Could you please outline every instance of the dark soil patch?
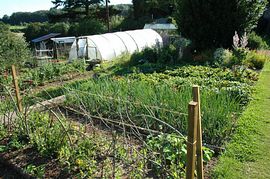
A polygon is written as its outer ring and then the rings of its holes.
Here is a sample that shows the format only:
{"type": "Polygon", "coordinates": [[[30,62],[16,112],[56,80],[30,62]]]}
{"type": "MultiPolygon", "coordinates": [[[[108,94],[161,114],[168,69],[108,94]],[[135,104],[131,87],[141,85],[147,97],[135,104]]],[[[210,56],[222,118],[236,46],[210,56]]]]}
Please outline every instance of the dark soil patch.
{"type": "Polygon", "coordinates": [[[15,179],[20,178],[22,179],[25,178],[13,169],[7,166],[2,163],[4,161],[1,161],[0,164],[0,179],[15,179]]]}
{"type": "MultiPolygon", "coordinates": [[[[38,167],[42,166],[45,170],[45,177],[43,178],[68,178],[71,176],[65,171],[63,171],[56,159],[41,157],[36,151],[36,150],[28,146],[24,146],[22,149],[12,150],[7,151],[2,153],[0,153],[0,161],[1,159],[0,166],[0,178],[33,178],[32,176],[25,173],[24,170],[25,170],[27,166],[32,165],[38,167]]],[[[2,145],[7,143],[3,141],[2,141],[0,143],[2,145]]]]}
{"type": "Polygon", "coordinates": [[[216,165],[218,161],[218,157],[214,157],[207,163],[208,164],[204,166],[204,178],[207,179],[211,179],[211,172],[212,170],[216,165]]]}

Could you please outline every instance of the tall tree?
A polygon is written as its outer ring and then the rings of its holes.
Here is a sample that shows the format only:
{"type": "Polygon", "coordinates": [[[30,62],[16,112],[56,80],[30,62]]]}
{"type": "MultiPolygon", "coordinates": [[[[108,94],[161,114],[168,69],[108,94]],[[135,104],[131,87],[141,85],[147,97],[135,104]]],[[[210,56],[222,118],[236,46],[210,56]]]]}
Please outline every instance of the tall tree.
{"type": "Polygon", "coordinates": [[[166,17],[171,15],[174,8],[173,8],[176,4],[176,0],[165,0],[167,1],[161,0],[133,0],[134,16],[137,19],[141,17],[148,16],[155,18],[166,17]]]}
{"type": "Polygon", "coordinates": [[[232,41],[232,37],[237,30],[241,35],[244,31],[248,32],[256,26],[259,18],[263,12],[266,6],[267,0],[224,0],[220,1],[214,0],[182,0],[177,2],[177,12],[175,16],[177,20],[178,26],[183,36],[190,38],[193,42],[196,48],[201,49],[209,48],[214,47],[231,47],[232,41]]]}
{"type": "Polygon", "coordinates": [[[84,8],[84,12],[86,16],[89,16],[90,14],[90,6],[93,5],[99,4],[103,2],[103,0],[53,0],[52,2],[55,6],[56,8],[62,6],[68,11],[73,11],[79,8],[84,8]]]}

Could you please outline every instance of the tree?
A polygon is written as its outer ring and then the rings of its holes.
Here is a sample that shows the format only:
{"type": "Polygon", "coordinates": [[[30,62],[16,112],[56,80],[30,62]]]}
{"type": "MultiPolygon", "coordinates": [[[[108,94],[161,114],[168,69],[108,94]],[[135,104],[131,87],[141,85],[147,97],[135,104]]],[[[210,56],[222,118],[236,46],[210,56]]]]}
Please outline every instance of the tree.
{"type": "Polygon", "coordinates": [[[0,21],[0,33],[3,33],[9,31],[10,29],[9,25],[6,24],[0,21]]]}
{"type": "Polygon", "coordinates": [[[197,49],[204,49],[214,47],[231,47],[232,42],[232,38],[235,32],[236,31],[241,34],[245,32],[248,32],[256,26],[259,18],[266,6],[266,0],[225,0],[221,1],[213,0],[182,0],[177,2],[177,12],[175,17],[177,21],[180,30],[183,36],[190,38],[197,49]]]}
{"type": "Polygon", "coordinates": [[[102,0],[55,0],[51,2],[55,5],[56,8],[61,6],[69,12],[73,12],[77,9],[84,8],[84,12],[86,16],[89,16],[90,14],[90,7],[91,5],[95,5],[99,4],[104,1],[102,0]]]}
{"type": "Polygon", "coordinates": [[[176,4],[176,0],[165,0],[167,1],[161,0],[132,0],[133,4],[134,14],[135,19],[138,19],[145,16],[153,17],[154,18],[158,18],[170,16],[172,13],[173,8],[176,4]]]}
{"type": "Polygon", "coordinates": [[[19,25],[23,23],[38,22],[44,22],[48,21],[48,16],[47,18],[48,11],[38,11],[34,12],[16,12],[14,13],[10,16],[5,15],[2,20],[3,22],[14,25],[19,25]]]}
{"type": "Polygon", "coordinates": [[[82,21],[71,26],[70,31],[70,33],[75,33],[71,35],[74,35],[79,36],[90,35],[101,34],[105,32],[106,32],[106,26],[99,21],[94,19],[84,19],[82,21]]]}
{"type": "Polygon", "coordinates": [[[27,44],[22,37],[16,36],[16,35],[5,28],[1,28],[1,26],[4,24],[0,24],[0,28],[2,31],[0,30],[0,61],[1,67],[0,65],[0,70],[5,70],[5,69],[10,67],[12,64],[21,65],[27,60],[29,60],[31,58],[30,54],[30,50],[28,49],[27,44]]]}

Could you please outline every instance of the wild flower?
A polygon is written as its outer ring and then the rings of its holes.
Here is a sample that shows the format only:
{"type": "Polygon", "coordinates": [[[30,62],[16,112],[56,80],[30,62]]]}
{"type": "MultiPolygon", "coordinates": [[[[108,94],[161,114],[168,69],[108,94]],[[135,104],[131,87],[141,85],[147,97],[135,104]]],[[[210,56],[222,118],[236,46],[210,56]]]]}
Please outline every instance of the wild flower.
{"type": "Polygon", "coordinates": [[[245,32],[243,36],[241,38],[240,43],[242,48],[245,48],[248,44],[248,38],[246,32],[245,32]]]}
{"type": "Polygon", "coordinates": [[[238,35],[237,31],[235,31],[235,35],[233,37],[233,47],[235,48],[239,48],[240,45],[239,44],[240,39],[238,35]]]}
{"type": "Polygon", "coordinates": [[[246,48],[246,47],[248,44],[248,38],[246,33],[246,31],[242,37],[239,37],[238,33],[236,32],[238,31],[235,31],[235,35],[233,37],[233,46],[235,49],[242,48],[246,48]]]}

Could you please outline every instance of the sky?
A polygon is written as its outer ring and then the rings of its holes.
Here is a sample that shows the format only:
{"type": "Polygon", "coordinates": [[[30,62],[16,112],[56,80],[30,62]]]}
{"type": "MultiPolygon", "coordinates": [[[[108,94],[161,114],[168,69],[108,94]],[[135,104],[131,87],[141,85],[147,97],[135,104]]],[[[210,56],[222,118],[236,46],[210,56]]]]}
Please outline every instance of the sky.
{"type": "MultiPolygon", "coordinates": [[[[53,5],[51,2],[51,0],[0,0],[0,18],[2,18],[4,14],[10,15],[14,12],[31,12],[39,10],[49,10],[53,5]]],[[[111,3],[109,4],[129,4],[133,1],[131,0],[110,0],[111,3]]]]}

